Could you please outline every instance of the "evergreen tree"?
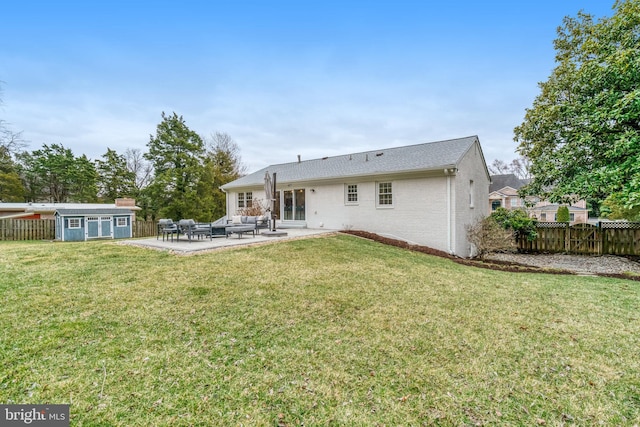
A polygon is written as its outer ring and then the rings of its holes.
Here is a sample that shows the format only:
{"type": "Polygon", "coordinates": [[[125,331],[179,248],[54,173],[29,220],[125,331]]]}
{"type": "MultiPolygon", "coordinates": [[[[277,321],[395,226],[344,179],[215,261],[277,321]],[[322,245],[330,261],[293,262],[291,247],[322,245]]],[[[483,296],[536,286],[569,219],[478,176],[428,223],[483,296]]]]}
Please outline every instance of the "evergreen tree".
{"type": "Polygon", "coordinates": [[[162,121],[157,127],[156,135],[152,135],[148,144],[149,151],[145,154],[145,158],[150,161],[153,167],[155,174],[147,192],[151,209],[157,216],[171,218],[175,220],[190,218],[207,221],[211,218],[204,218],[204,214],[198,207],[198,185],[202,177],[203,169],[204,143],[199,135],[188,128],[183,118],[175,113],[168,115],[162,112],[162,121]]]}
{"type": "Polygon", "coordinates": [[[613,16],[594,21],[589,14],[579,13],[577,18],[566,17],[554,43],[556,51],[556,67],[547,81],[540,84],[540,93],[531,108],[527,110],[524,122],[515,129],[515,139],[519,143],[518,152],[531,161],[532,183],[520,190],[523,195],[540,196],[553,202],[566,202],[585,198],[597,204],[612,195],[626,210],[640,206],[640,91],[640,0],[616,1],[613,16]]]}
{"type": "Polygon", "coordinates": [[[27,201],[46,201],[59,203],[66,202],[93,202],[97,200],[97,175],[93,163],[84,155],[76,158],[71,151],[60,144],[44,145],[42,149],[30,153],[25,152],[18,155],[23,180],[25,184],[27,201]]]}
{"type": "Polygon", "coordinates": [[[123,197],[135,197],[136,193],[135,181],[136,177],[135,173],[128,169],[127,160],[124,155],[120,155],[114,150],[108,148],[106,153],[102,155],[103,160],[98,160],[95,162],[98,175],[98,193],[103,202],[113,202],[116,198],[123,197]]]}
{"type": "Polygon", "coordinates": [[[556,217],[556,221],[559,222],[570,222],[570,217],[569,208],[566,206],[559,206],[557,210],[556,217]]]}

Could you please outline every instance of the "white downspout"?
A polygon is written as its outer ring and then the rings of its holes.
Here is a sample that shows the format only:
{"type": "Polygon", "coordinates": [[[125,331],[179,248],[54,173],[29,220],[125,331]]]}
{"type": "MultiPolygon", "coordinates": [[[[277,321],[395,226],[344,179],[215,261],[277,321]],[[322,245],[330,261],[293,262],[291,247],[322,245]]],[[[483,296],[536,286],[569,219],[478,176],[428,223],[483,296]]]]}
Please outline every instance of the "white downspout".
{"type": "Polygon", "coordinates": [[[225,194],[225,216],[228,220],[229,217],[228,215],[229,209],[229,194],[221,187],[218,188],[225,194]]]}
{"type": "Polygon", "coordinates": [[[447,188],[446,193],[447,201],[446,199],[447,209],[447,246],[449,254],[453,253],[452,252],[451,229],[451,176],[449,172],[449,169],[445,169],[444,171],[447,178],[447,188]]]}
{"type": "Polygon", "coordinates": [[[445,169],[444,171],[447,178],[447,243],[448,253],[455,256],[455,249],[454,245],[455,235],[455,225],[452,218],[452,214],[453,210],[452,205],[453,201],[452,192],[452,186],[451,182],[452,176],[454,176],[457,170],[454,168],[449,169],[445,169]]]}

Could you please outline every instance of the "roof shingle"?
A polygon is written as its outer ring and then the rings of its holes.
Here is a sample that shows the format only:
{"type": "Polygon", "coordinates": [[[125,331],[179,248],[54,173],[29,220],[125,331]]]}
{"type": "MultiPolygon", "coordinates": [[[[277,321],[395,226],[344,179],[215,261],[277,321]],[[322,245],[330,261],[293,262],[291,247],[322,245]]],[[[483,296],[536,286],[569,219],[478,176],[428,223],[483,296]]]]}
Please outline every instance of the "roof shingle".
{"type": "Polygon", "coordinates": [[[344,177],[352,177],[440,169],[446,167],[456,166],[463,156],[478,139],[477,135],[463,138],[369,151],[297,162],[273,165],[264,168],[222,186],[223,189],[228,189],[260,185],[264,183],[265,172],[277,173],[277,183],[322,180],[344,177]]]}

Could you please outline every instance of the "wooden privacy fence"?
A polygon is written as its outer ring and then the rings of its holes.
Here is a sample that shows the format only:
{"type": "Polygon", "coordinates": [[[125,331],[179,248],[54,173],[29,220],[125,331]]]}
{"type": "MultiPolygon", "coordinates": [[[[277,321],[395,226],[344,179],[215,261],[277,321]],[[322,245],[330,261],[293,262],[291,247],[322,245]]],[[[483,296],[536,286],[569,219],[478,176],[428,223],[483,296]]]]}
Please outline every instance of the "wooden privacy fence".
{"type": "Polygon", "coordinates": [[[133,222],[133,237],[149,237],[157,235],[157,221],[141,221],[137,220],[133,222]]]}
{"type": "Polygon", "coordinates": [[[635,255],[640,256],[640,222],[601,222],[596,225],[582,224],[570,226],[566,223],[550,222],[539,222],[537,226],[537,238],[531,242],[522,237],[518,239],[518,249],[524,252],[563,252],[575,254],[598,255],[635,255]]]}
{"type": "Polygon", "coordinates": [[[37,220],[21,219],[6,219],[4,220],[0,220],[0,240],[9,240],[13,241],[20,240],[51,240],[55,239],[55,221],[52,219],[41,219],[37,220]]]}
{"type": "MultiPolygon", "coordinates": [[[[0,240],[7,240],[11,241],[24,240],[55,240],[55,220],[51,219],[6,219],[0,221],[0,240]]],[[[155,221],[133,221],[133,237],[147,237],[156,236],[157,232],[157,226],[155,221]]]]}

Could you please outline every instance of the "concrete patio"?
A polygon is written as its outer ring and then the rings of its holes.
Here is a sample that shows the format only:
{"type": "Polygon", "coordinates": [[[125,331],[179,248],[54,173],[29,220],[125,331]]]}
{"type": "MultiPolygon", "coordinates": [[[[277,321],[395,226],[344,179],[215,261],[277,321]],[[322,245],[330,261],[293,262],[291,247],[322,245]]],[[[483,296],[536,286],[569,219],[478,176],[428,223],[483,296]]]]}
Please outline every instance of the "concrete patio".
{"type": "Polygon", "coordinates": [[[211,239],[207,237],[200,239],[193,239],[189,241],[187,236],[181,235],[179,239],[165,239],[153,237],[136,239],[124,240],[120,241],[119,244],[124,244],[159,250],[163,250],[178,254],[189,254],[220,249],[246,246],[275,243],[290,240],[326,235],[337,232],[337,230],[296,228],[289,229],[277,229],[278,232],[286,233],[286,235],[273,236],[269,236],[267,230],[261,230],[261,234],[256,234],[255,237],[250,234],[246,234],[239,236],[235,234],[226,238],[224,236],[211,239]]]}

